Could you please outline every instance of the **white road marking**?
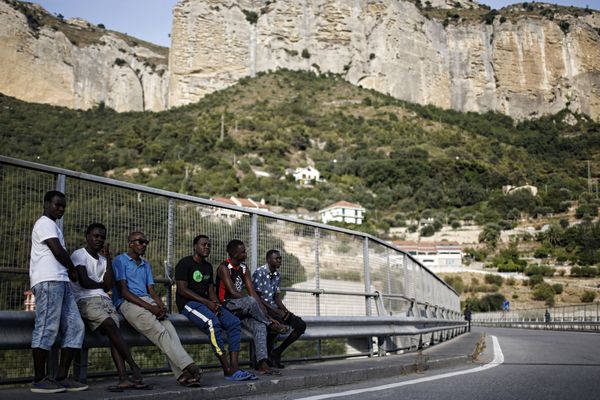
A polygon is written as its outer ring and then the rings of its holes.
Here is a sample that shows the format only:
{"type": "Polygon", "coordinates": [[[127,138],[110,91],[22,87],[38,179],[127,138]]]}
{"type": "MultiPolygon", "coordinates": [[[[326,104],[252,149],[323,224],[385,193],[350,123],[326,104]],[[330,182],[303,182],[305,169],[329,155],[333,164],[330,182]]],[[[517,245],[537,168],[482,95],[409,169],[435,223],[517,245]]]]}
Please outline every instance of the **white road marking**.
{"type": "Polygon", "coordinates": [[[496,336],[491,336],[493,343],[494,359],[489,363],[482,366],[466,370],[453,372],[432,376],[415,379],[396,383],[361,389],[351,390],[344,392],[311,396],[297,399],[295,400],[320,400],[353,395],[390,389],[426,382],[438,380],[461,375],[481,372],[501,365],[504,361],[504,357],[497,338],[496,336]]]}

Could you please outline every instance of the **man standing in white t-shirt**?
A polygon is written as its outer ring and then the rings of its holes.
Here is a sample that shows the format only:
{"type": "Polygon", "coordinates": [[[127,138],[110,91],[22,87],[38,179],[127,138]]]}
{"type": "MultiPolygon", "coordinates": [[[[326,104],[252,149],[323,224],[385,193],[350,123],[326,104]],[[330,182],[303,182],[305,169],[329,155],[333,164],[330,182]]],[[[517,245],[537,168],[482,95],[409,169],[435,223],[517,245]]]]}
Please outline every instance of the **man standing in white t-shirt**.
{"type": "Polygon", "coordinates": [[[88,386],[69,378],[68,373],[74,356],[82,346],[85,334],[84,325],[73,296],[69,282],[70,278],[76,281],[76,270],[66,250],[62,232],[56,223],[64,214],[66,206],[66,199],[64,194],[58,191],[48,191],[44,197],[44,213],[35,223],[32,233],[32,244],[30,262],[30,280],[32,291],[36,299],[35,326],[32,335],[32,349],[34,365],[34,379],[30,391],[37,393],[52,393],[87,390],[88,386]],[[49,351],[53,346],[59,332],[62,336],[60,359],[58,371],[55,378],[47,376],[46,367],[49,351]]]}

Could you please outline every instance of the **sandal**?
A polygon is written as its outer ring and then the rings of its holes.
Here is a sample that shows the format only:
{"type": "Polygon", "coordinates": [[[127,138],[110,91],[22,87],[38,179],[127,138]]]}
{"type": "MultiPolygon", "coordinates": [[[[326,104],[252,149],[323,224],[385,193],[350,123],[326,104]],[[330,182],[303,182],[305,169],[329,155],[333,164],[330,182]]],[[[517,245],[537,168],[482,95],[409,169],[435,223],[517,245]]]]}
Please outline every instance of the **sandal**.
{"type": "Polygon", "coordinates": [[[144,390],[151,389],[150,385],[145,384],[143,383],[131,381],[124,381],[126,382],[121,382],[117,385],[108,387],[107,390],[111,392],[123,392],[123,391],[132,389],[139,390],[144,390]]]}
{"type": "Polygon", "coordinates": [[[177,382],[181,385],[185,387],[197,387],[201,386],[199,377],[195,377],[191,375],[191,373],[186,370],[185,370],[179,378],[177,378],[177,382]]]}

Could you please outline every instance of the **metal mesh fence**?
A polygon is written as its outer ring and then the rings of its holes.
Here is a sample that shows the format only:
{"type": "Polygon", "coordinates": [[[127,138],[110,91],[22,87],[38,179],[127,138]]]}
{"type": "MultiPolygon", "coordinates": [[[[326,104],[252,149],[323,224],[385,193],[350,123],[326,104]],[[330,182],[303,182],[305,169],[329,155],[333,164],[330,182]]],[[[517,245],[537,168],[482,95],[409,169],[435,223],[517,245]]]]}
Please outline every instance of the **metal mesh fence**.
{"type": "MultiPolygon", "coordinates": [[[[200,233],[211,237],[212,251],[208,261],[215,267],[226,258],[226,244],[233,238],[245,241],[248,252],[248,264],[253,270],[264,263],[268,249],[279,249],[284,257],[281,271],[286,305],[293,312],[302,316],[360,316],[380,314],[393,315],[407,315],[412,302],[428,303],[457,314],[459,310],[458,296],[435,276],[406,254],[357,232],[352,233],[305,221],[298,221],[248,209],[220,206],[205,200],[47,167],[10,160],[3,156],[0,160],[0,236],[0,310],[25,310],[27,305],[29,257],[32,225],[42,212],[44,192],[54,189],[63,190],[67,197],[67,208],[62,223],[67,249],[72,251],[84,245],[84,230],[91,222],[100,222],[107,226],[107,241],[114,256],[127,250],[127,235],[132,231],[143,231],[150,241],[146,255],[152,267],[155,278],[165,283],[179,260],[192,253],[192,239],[200,233]],[[378,291],[384,300],[375,302],[368,294],[378,291]]],[[[29,371],[31,361],[29,351],[16,351],[0,369],[3,379],[9,370],[29,371]]],[[[106,349],[94,349],[90,354],[90,372],[112,370],[112,362],[106,349]]],[[[143,368],[162,368],[166,365],[161,353],[140,348],[135,350],[143,368]]],[[[157,292],[166,298],[170,295],[171,312],[176,312],[171,283],[157,285],[157,292]]],[[[351,344],[331,341],[329,353],[338,355],[351,351],[351,344]]],[[[212,363],[214,359],[207,346],[198,346],[193,357],[212,363]]],[[[320,348],[311,342],[301,347],[304,351],[320,348]]]]}
{"type": "Polygon", "coordinates": [[[473,321],[482,322],[538,322],[545,321],[545,315],[547,310],[550,314],[551,321],[560,322],[600,322],[600,303],[592,303],[594,304],[572,305],[568,305],[544,308],[537,308],[517,310],[473,313],[473,321]]]}

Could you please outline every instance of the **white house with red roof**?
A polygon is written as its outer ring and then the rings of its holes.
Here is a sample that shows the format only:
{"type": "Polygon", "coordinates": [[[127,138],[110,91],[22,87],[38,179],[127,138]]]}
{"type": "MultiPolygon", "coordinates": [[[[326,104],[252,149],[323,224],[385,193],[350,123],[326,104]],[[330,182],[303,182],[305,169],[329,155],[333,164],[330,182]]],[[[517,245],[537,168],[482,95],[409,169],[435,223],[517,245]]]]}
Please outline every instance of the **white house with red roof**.
{"type": "MultiPolygon", "coordinates": [[[[239,198],[232,196],[228,198],[222,197],[214,197],[210,199],[210,200],[229,205],[234,205],[239,207],[243,207],[253,209],[257,209],[265,211],[268,211],[268,207],[267,207],[263,198],[260,202],[247,198],[239,198]]],[[[243,214],[243,213],[225,208],[215,207],[214,216],[228,218],[240,218],[243,214]]]]}
{"type": "Polygon", "coordinates": [[[362,224],[366,210],[361,205],[344,201],[339,201],[319,211],[319,214],[323,223],[327,223],[333,221],[349,223],[358,225],[362,224]]]}

